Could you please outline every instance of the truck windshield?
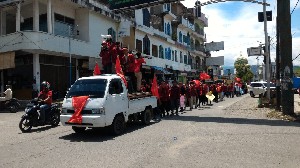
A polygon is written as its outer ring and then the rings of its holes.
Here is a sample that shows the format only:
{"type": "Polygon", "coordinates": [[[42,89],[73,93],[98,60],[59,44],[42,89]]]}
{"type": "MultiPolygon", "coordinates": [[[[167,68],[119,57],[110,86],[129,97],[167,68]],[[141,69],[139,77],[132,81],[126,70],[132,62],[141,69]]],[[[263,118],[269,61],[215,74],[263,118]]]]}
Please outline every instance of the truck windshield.
{"type": "Polygon", "coordinates": [[[67,98],[79,96],[89,96],[92,98],[102,98],[104,97],[107,84],[107,80],[105,79],[84,79],[82,80],[77,80],[72,86],[67,94],[67,98]]]}

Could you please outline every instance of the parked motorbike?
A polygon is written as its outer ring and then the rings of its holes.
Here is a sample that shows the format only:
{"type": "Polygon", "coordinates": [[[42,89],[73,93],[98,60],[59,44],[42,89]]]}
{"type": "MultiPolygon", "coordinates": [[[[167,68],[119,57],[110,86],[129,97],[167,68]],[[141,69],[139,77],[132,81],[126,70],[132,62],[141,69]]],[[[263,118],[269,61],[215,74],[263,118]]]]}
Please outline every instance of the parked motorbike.
{"type": "Polygon", "coordinates": [[[25,109],[25,113],[21,118],[20,122],[19,123],[19,127],[22,132],[30,132],[32,128],[33,127],[49,125],[54,126],[52,127],[58,126],[58,125],[60,121],[60,109],[59,109],[57,104],[53,103],[49,109],[45,111],[45,121],[44,123],[40,123],[39,119],[40,117],[40,106],[43,105],[42,101],[38,99],[34,99],[29,103],[28,103],[25,109]]]}
{"type": "Polygon", "coordinates": [[[4,102],[0,102],[1,103],[0,106],[2,108],[0,108],[2,111],[6,111],[7,110],[11,112],[11,113],[15,113],[19,111],[18,110],[20,106],[18,99],[14,98],[11,99],[4,102]]]}

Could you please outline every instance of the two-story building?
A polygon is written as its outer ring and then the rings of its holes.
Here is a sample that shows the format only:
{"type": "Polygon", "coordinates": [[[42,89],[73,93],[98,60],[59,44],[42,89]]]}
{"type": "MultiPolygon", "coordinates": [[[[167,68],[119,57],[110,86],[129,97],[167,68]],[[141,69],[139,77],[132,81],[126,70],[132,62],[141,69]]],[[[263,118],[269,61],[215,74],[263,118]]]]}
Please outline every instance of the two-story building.
{"type": "Polygon", "coordinates": [[[119,41],[131,50],[137,50],[142,52],[144,56],[149,56],[143,68],[144,77],[150,77],[146,74],[157,72],[163,79],[176,79],[184,82],[189,78],[198,77],[200,71],[205,69],[205,54],[203,45],[206,39],[203,29],[207,26],[207,19],[204,14],[197,17],[195,9],[188,9],[180,3],[168,3],[132,11],[133,17],[129,17],[122,14],[117,14],[107,8],[106,0],[0,0],[0,74],[1,92],[6,84],[12,84],[14,97],[21,99],[31,99],[40,88],[40,83],[45,80],[50,82],[51,89],[63,96],[70,85],[79,77],[91,75],[96,61],[101,67],[101,61],[99,54],[101,47],[102,35],[111,34],[114,41],[119,41]]]}

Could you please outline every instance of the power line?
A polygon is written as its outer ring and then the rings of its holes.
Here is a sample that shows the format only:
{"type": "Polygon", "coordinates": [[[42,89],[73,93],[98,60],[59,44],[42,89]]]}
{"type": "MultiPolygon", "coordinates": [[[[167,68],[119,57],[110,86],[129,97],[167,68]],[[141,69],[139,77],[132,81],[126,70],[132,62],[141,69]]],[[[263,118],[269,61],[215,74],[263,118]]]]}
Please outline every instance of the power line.
{"type": "Polygon", "coordinates": [[[299,2],[299,0],[298,0],[296,4],[291,13],[291,15],[292,15],[299,2]]]}
{"type": "Polygon", "coordinates": [[[298,56],[295,57],[292,61],[293,61],[299,57],[300,55],[299,53],[298,56]]]}

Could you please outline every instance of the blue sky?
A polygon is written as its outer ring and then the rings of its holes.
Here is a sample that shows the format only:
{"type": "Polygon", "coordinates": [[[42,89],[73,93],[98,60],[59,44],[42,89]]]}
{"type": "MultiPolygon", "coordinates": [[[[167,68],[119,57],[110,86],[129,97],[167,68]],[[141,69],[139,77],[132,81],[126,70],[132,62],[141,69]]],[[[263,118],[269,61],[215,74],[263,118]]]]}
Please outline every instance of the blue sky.
{"type": "MultiPolygon", "coordinates": [[[[248,59],[250,65],[256,65],[257,63],[256,57],[248,57],[247,54],[247,48],[252,47],[257,47],[261,41],[263,44],[265,40],[264,35],[264,26],[263,22],[258,22],[257,16],[259,12],[263,12],[263,6],[258,4],[246,2],[222,2],[220,3],[212,4],[202,7],[202,11],[208,19],[208,27],[205,28],[206,38],[207,36],[207,42],[216,41],[214,42],[223,41],[225,45],[223,51],[211,52],[213,57],[216,56],[225,56],[225,65],[228,66],[233,65],[235,61],[241,54],[248,59]]],[[[300,2],[296,5],[298,0],[291,0],[291,13],[295,6],[296,8],[291,16],[291,22],[293,42],[293,58],[300,54],[300,2]]],[[[271,38],[271,61],[275,63],[276,51],[275,53],[276,41],[276,26],[277,4],[277,0],[266,0],[271,5],[267,7],[267,11],[272,10],[273,21],[268,21],[267,26],[268,33],[271,38]]],[[[181,2],[188,7],[193,7],[196,0],[186,0],[181,2]]],[[[300,56],[292,64],[300,66],[300,56]]],[[[259,65],[263,60],[262,55],[259,59],[259,65]]],[[[202,3],[209,0],[201,0],[202,3]]],[[[264,0],[256,0],[261,2],[264,0]]]]}

